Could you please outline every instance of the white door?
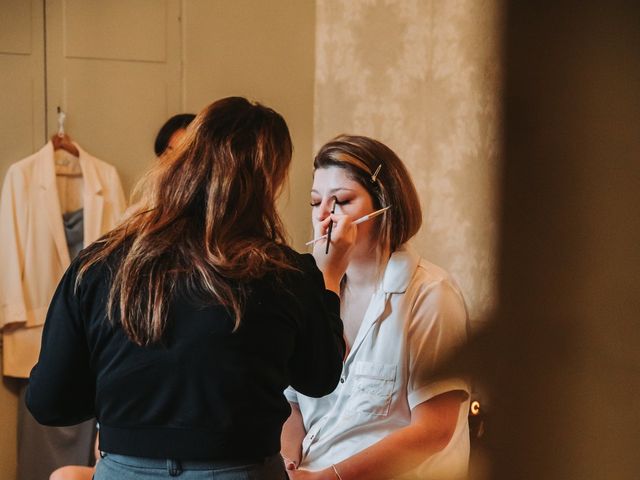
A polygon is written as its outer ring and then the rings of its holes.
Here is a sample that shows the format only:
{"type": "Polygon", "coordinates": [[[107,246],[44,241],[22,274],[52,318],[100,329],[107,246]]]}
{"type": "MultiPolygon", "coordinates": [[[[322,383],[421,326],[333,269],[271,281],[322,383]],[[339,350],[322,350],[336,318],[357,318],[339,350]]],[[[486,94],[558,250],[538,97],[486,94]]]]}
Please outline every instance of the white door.
{"type": "Polygon", "coordinates": [[[6,170],[10,164],[27,156],[42,145],[45,135],[44,105],[45,99],[44,58],[44,0],[0,0],[0,108],[3,112],[0,116],[0,179],[4,178],[6,170]]]}
{"type": "MultiPolygon", "coordinates": [[[[44,103],[45,99],[44,60],[44,0],[0,0],[0,110],[0,181],[4,180],[4,176],[9,165],[31,154],[41,146],[45,137],[44,103]]],[[[0,426],[3,433],[0,437],[0,478],[13,479],[16,474],[16,456],[17,386],[10,379],[0,382],[0,426]]],[[[2,356],[0,351],[0,364],[2,356]]]]}
{"type": "Polygon", "coordinates": [[[46,0],[46,15],[47,131],[50,136],[57,131],[57,106],[61,107],[66,114],[65,131],[88,152],[116,166],[127,192],[154,158],[153,143],[158,129],[168,117],[181,111],[181,0],[46,0]]]}

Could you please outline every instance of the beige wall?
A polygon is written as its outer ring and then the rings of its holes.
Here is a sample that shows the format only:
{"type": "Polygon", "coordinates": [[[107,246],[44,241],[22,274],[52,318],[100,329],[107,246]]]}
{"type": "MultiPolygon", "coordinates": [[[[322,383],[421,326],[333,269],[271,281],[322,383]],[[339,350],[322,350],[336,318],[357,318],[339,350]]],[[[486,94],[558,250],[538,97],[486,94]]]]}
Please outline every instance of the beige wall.
{"type": "Polygon", "coordinates": [[[185,3],[183,19],[184,31],[184,105],[187,110],[197,111],[216,98],[234,95],[245,96],[264,103],[280,112],[288,122],[294,145],[294,154],[288,195],[283,196],[281,204],[284,221],[296,247],[301,249],[310,234],[308,198],[311,182],[311,168],[313,121],[314,46],[315,5],[312,0],[282,0],[265,2],[252,0],[238,0],[231,2],[224,0],[190,0],[185,3]]]}
{"type": "Polygon", "coordinates": [[[500,142],[499,101],[500,97],[499,0],[462,0],[454,2],[435,0],[381,0],[359,1],[317,0],[315,123],[315,149],[339,132],[372,136],[389,145],[407,163],[421,197],[424,215],[423,228],[413,243],[425,257],[451,271],[461,285],[474,323],[485,320],[495,301],[497,199],[495,195],[500,142]]]}

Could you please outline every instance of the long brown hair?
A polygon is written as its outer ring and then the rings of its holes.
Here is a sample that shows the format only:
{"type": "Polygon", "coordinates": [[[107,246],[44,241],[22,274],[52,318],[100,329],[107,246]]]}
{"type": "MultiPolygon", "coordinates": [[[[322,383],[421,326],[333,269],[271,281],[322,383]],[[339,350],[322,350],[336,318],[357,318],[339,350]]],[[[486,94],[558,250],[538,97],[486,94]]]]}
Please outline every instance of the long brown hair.
{"type": "Polygon", "coordinates": [[[407,170],[400,158],[388,147],[379,141],[365,136],[339,135],[321,147],[314,160],[314,170],[335,166],[344,169],[349,177],[364,187],[371,196],[375,210],[391,205],[390,211],[377,220],[374,234],[379,240],[381,245],[388,245],[391,253],[417,233],[422,223],[422,214],[418,194],[407,170]]]}
{"type": "Polygon", "coordinates": [[[122,328],[135,344],[146,345],[160,340],[165,329],[170,302],[178,289],[189,297],[225,306],[234,316],[236,330],[240,324],[249,281],[263,276],[268,272],[291,269],[284,229],[274,203],[286,178],[292,155],[292,143],[287,125],[281,115],[269,108],[240,97],[229,97],[215,102],[199,113],[187,130],[186,137],[177,150],[160,159],[144,181],[142,202],[133,215],[105,237],[81,259],[78,281],[91,266],[107,259],[113,273],[108,300],[108,317],[112,321],[119,310],[122,328]]]}

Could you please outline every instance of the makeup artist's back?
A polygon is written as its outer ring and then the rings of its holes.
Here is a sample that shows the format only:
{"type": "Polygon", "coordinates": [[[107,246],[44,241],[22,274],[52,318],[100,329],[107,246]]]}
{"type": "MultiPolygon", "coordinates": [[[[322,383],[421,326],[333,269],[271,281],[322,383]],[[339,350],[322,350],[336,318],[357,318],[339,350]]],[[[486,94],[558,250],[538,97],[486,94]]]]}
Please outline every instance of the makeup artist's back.
{"type": "Polygon", "coordinates": [[[78,422],[95,414],[100,423],[100,449],[107,452],[144,457],[191,459],[257,459],[278,453],[281,426],[289,414],[289,405],[281,393],[290,383],[314,397],[331,392],[337,383],[341,367],[342,349],[336,338],[341,332],[338,297],[324,290],[322,277],[311,255],[290,254],[300,271],[289,271],[280,276],[270,273],[248,284],[250,292],[239,328],[235,332],[233,318],[223,306],[193,300],[179,291],[169,305],[168,320],[163,341],[144,347],[128,340],[117,315],[114,327],[104,319],[111,276],[109,271],[112,258],[93,266],[84,276],[75,295],[73,290],[79,264],[74,264],[61,283],[47,320],[43,355],[33,374],[29,394],[29,407],[40,422],[51,424],[66,424],[78,422]]]}
{"type": "Polygon", "coordinates": [[[169,475],[192,479],[206,469],[225,479],[244,471],[239,478],[280,479],[286,474],[279,453],[281,428],[290,411],[282,391],[289,384],[311,396],[324,396],[338,384],[344,349],[336,285],[344,273],[355,228],[340,222],[335,226],[335,248],[321,259],[320,270],[312,256],[299,254],[288,248],[274,204],[290,165],[292,146],[286,122],[275,110],[235,97],[216,101],[194,119],[179,147],[158,163],[142,188],[144,195],[139,210],[106,236],[86,249],[66,272],[50,305],[39,361],[32,372],[27,397],[28,407],[41,424],[68,425],[96,416],[100,424],[99,446],[104,458],[97,465],[95,479],[120,478],[160,478],[169,475]]]}

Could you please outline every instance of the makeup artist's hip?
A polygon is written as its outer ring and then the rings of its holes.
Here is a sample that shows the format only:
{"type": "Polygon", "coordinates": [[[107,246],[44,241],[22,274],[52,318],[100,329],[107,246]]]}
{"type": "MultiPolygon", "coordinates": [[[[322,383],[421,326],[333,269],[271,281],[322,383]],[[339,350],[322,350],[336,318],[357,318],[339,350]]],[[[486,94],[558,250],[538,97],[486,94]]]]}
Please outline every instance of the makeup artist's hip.
{"type": "Polygon", "coordinates": [[[104,453],[102,458],[97,465],[94,480],[146,480],[178,477],[182,480],[202,480],[206,479],[227,480],[287,480],[282,458],[279,454],[261,459],[250,459],[238,461],[183,461],[171,459],[155,459],[104,453]]]}

